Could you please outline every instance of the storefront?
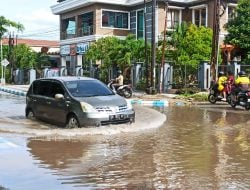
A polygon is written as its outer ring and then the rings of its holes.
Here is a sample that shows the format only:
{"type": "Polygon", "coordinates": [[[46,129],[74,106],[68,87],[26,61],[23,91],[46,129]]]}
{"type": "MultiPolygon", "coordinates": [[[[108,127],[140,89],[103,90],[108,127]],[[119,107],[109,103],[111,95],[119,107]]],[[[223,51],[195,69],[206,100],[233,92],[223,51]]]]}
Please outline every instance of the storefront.
{"type": "Polygon", "coordinates": [[[86,56],[85,55],[89,47],[89,42],[85,42],[87,43],[81,43],[66,45],[61,46],[60,50],[61,60],[61,66],[66,68],[67,70],[68,75],[74,76],[78,74],[76,73],[79,73],[79,69],[81,69],[83,74],[86,73],[86,74],[90,72],[90,62],[86,60],[86,56]]]}

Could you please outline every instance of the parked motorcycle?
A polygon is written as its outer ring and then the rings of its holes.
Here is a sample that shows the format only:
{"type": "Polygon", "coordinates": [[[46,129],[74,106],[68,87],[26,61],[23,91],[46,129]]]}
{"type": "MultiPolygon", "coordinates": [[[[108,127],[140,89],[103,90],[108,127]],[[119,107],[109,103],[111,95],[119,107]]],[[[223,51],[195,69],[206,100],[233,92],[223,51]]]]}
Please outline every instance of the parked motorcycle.
{"type": "Polygon", "coordinates": [[[131,85],[122,85],[116,88],[115,87],[113,84],[115,83],[115,81],[113,78],[112,81],[111,79],[107,85],[109,88],[119,95],[125,97],[125,98],[129,98],[132,97],[132,89],[131,85]]]}
{"type": "Polygon", "coordinates": [[[250,108],[250,91],[248,90],[243,90],[238,93],[236,97],[234,96],[236,95],[230,94],[228,98],[228,102],[231,106],[231,107],[235,108],[238,105],[243,107],[247,110],[249,110],[250,108]]]}
{"type": "MultiPolygon", "coordinates": [[[[220,96],[220,91],[218,89],[218,84],[215,84],[211,85],[211,86],[209,90],[208,101],[213,104],[214,104],[218,101],[222,101],[223,97],[220,96]]],[[[226,100],[228,103],[228,98],[231,92],[232,91],[227,91],[226,94],[226,100]]],[[[229,84],[225,84],[225,89],[226,88],[229,89],[233,89],[230,87],[231,88],[226,87],[226,85],[230,85],[229,84]]]]}

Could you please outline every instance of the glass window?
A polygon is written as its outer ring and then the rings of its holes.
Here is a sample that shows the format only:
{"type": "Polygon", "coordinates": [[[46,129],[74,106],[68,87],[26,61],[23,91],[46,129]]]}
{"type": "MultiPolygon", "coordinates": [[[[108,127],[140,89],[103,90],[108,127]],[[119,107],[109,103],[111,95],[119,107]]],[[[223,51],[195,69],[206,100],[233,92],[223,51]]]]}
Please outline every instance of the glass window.
{"type": "Polygon", "coordinates": [[[206,26],[206,8],[201,8],[203,9],[195,9],[194,12],[194,24],[198,26],[206,26]]]}
{"type": "Polygon", "coordinates": [[[144,11],[142,10],[143,11],[138,11],[137,14],[137,39],[143,38],[144,34],[144,11]]]}
{"type": "Polygon", "coordinates": [[[57,82],[53,82],[52,84],[51,91],[51,97],[53,97],[54,98],[56,94],[60,94],[64,95],[64,90],[61,84],[57,82]]]}
{"type": "Polygon", "coordinates": [[[68,22],[68,26],[66,30],[67,34],[69,35],[73,35],[77,32],[75,30],[76,24],[76,22],[72,20],[69,20],[68,22]]]}
{"type": "Polygon", "coordinates": [[[35,81],[33,85],[33,91],[34,95],[46,96],[50,96],[51,86],[50,84],[52,84],[48,81],[35,81]]]}
{"type": "Polygon", "coordinates": [[[119,28],[128,29],[128,13],[118,12],[106,11],[102,11],[102,26],[105,27],[119,28]]]}
{"type": "Polygon", "coordinates": [[[82,17],[82,34],[83,36],[88,35],[92,35],[93,33],[93,12],[91,12],[89,13],[83,14],[82,17]]]}
{"type": "Polygon", "coordinates": [[[178,10],[170,9],[167,13],[167,28],[170,29],[174,29],[177,25],[178,27],[179,21],[180,23],[179,17],[180,19],[179,14],[180,16],[180,10],[178,10]]]}
{"type": "Polygon", "coordinates": [[[110,89],[103,83],[99,81],[95,80],[77,80],[75,81],[71,81],[65,82],[65,84],[70,93],[75,97],[86,97],[99,96],[103,96],[114,95],[113,91],[110,89]]]}
{"type": "Polygon", "coordinates": [[[234,19],[236,15],[235,14],[235,7],[229,6],[228,7],[228,22],[234,19]]]}

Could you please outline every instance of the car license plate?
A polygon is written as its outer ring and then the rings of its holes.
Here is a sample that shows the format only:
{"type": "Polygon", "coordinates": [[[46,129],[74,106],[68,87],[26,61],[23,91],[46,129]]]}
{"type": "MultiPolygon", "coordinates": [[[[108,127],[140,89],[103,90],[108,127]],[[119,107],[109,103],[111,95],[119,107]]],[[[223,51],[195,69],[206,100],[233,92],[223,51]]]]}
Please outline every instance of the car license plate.
{"type": "Polygon", "coordinates": [[[126,118],[126,115],[122,114],[119,114],[115,115],[111,115],[109,116],[109,120],[117,120],[126,118]]]}

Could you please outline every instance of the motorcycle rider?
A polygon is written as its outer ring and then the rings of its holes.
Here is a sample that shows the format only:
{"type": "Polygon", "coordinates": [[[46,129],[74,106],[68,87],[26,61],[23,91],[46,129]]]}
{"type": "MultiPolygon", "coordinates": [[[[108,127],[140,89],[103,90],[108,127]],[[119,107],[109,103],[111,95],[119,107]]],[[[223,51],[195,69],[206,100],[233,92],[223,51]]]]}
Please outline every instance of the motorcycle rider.
{"type": "Polygon", "coordinates": [[[240,91],[248,90],[249,85],[250,81],[248,77],[247,77],[245,72],[244,71],[240,71],[238,74],[238,78],[235,81],[235,87],[232,93],[234,98],[234,101],[236,101],[237,95],[240,91]]]}
{"type": "Polygon", "coordinates": [[[123,78],[122,71],[120,70],[117,71],[118,76],[115,80],[115,84],[114,82],[113,85],[115,88],[116,89],[120,86],[124,85],[123,84],[124,76],[123,78]]]}
{"type": "Polygon", "coordinates": [[[218,90],[221,94],[223,98],[221,99],[224,101],[226,101],[226,91],[225,84],[227,80],[227,78],[224,72],[222,71],[221,70],[218,74],[218,90]]]}
{"type": "Polygon", "coordinates": [[[227,76],[226,91],[227,93],[231,93],[233,89],[235,81],[234,75],[232,71],[229,71],[227,72],[228,76],[227,76]]]}

